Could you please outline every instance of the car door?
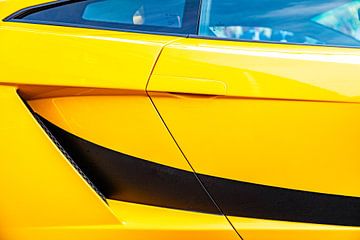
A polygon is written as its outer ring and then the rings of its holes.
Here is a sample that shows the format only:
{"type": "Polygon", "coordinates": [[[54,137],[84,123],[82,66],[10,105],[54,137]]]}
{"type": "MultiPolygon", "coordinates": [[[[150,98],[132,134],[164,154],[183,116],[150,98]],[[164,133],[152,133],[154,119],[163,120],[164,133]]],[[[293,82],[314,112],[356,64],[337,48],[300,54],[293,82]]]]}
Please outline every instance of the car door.
{"type": "Polygon", "coordinates": [[[359,146],[360,92],[359,74],[360,70],[359,1],[266,1],[204,0],[202,6],[199,35],[170,44],[164,48],[152,75],[147,89],[156,107],[174,138],[207,190],[244,239],[357,239],[360,235],[360,150],[359,146]]]}
{"type": "MultiPolygon", "coordinates": [[[[0,218],[6,220],[6,226],[18,229],[14,239],[101,239],[170,239],[238,239],[238,235],[213,202],[202,186],[163,123],[145,90],[152,70],[164,46],[195,33],[199,1],[169,0],[160,2],[151,0],[123,0],[59,1],[48,3],[39,0],[14,2],[1,10],[1,14],[9,14],[0,25],[0,79],[1,111],[6,115],[0,122],[7,130],[2,131],[2,148],[1,158],[12,160],[1,164],[2,194],[13,197],[1,201],[0,218]],[[12,189],[21,190],[21,198],[12,189]],[[7,182],[13,182],[10,189],[7,182]]],[[[4,223],[1,219],[1,237],[4,223]]]]}

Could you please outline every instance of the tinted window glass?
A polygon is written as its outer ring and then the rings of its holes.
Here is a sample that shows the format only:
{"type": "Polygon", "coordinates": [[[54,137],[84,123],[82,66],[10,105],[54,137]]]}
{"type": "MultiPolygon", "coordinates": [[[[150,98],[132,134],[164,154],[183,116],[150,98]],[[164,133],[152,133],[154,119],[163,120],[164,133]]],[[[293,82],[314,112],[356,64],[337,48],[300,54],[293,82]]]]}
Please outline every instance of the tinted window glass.
{"type": "Polygon", "coordinates": [[[85,9],[82,18],[86,20],[94,21],[109,22],[131,24],[168,27],[181,28],[182,26],[182,21],[184,14],[185,0],[167,1],[156,1],[132,0],[128,1],[110,0],[98,2],[89,4],[85,9]]]}
{"type": "Polygon", "coordinates": [[[257,41],[308,44],[339,46],[360,46],[360,0],[336,0],[332,1],[326,0],[295,0],[291,1],[287,0],[254,0],[250,1],[246,0],[203,0],[199,34],[203,36],[250,41],[257,41]]]}
{"type": "Polygon", "coordinates": [[[41,23],[46,23],[64,25],[74,25],[92,27],[97,27],[125,29],[141,30],[155,32],[184,33],[196,33],[198,0],[87,0],[82,1],[65,1],[48,6],[43,6],[29,12],[16,17],[16,19],[41,23]]]}

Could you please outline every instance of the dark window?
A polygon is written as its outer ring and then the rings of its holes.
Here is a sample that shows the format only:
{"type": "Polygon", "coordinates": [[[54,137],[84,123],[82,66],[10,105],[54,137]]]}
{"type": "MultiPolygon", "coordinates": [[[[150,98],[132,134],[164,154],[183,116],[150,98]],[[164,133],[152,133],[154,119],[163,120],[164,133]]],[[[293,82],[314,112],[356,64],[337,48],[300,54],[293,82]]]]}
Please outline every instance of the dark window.
{"type": "Polygon", "coordinates": [[[291,0],[203,0],[199,34],[203,36],[250,41],[258,41],[320,45],[343,46],[360,46],[360,0],[291,0]]]}
{"type": "Polygon", "coordinates": [[[199,5],[198,0],[79,0],[75,1],[61,1],[25,10],[14,17],[15,21],[21,21],[47,24],[64,25],[94,28],[105,28],[127,30],[134,30],[150,32],[180,33],[187,34],[192,34],[196,33],[197,27],[197,19],[199,5]]]}

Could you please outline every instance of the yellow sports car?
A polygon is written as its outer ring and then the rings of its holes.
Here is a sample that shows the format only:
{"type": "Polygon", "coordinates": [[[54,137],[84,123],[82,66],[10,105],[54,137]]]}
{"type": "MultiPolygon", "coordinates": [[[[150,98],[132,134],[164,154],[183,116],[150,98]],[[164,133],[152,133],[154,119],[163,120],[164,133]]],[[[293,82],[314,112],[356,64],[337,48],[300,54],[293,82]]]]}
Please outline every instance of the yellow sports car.
{"type": "Polygon", "coordinates": [[[45,0],[0,0],[0,240],[111,240],[115,239],[138,240],[360,240],[360,0],[64,0],[49,2],[45,0]]]}

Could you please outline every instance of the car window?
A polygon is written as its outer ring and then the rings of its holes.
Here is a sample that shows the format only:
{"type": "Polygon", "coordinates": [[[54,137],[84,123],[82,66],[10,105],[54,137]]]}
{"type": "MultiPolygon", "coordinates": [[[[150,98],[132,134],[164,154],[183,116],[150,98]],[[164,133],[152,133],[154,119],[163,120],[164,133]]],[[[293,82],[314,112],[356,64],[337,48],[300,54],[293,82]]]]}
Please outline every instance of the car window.
{"type": "Polygon", "coordinates": [[[336,0],[332,1],[326,0],[279,0],[275,1],[271,0],[203,0],[199,31],[199,35],[209,37],[237,40],[269,42],[338,46],[349,46],[360,47],[360,0],[336,0]]]}
{"type": "Polygon", "coordinates": [[[85,8],[82,18],[86,20],[94,21],[109,22],[142,25],[157,26],[181,28],[183,16],[184,14],[185,0],[165,1],[131,0],[126,1],[112,0],[107,0],[88,4],[85,8]]]}
{"type": "Polygon", "coordinates": [[[46,23],[62,25],[73,25],[91,27],[97,27],[139,30],[154,32],[183,33],[196,33],[198,0],[84,0],[80,1],[62,1],[49,6],[32,9],[27,13],[15,18],[16,20],[29,21],[40,23],[46,23]]]}

